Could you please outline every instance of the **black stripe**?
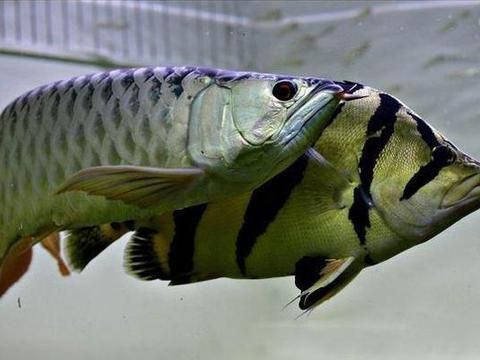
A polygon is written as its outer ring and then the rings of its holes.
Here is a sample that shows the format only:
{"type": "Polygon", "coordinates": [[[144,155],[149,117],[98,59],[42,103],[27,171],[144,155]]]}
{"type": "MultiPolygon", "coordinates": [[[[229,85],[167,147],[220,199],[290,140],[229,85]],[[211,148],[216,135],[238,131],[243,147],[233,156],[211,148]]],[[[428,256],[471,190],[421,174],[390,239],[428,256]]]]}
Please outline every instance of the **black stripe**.
{"type": "Polygon", "coordinates": [[[354,200],[349,212],[349,218],[353,225],[359,239],[363,246],[366,242],[366,229],[370,227],[369,211],[373,204],[370,189],[373,179],[375,166],[380,155],[393,134],[396,120],[396,115],[402,105],[394,98],[386,94],[380,94],[380,104],[368,123],[366,134],[367,139],[364,145],[359,163],[360,183],[354,190],[354,200]]]}
{"type": "Polygon", "coordinates": [[[172,282],[176,284],[185,283],[189,282],[190,276],[194,268],[193,258],[195,249],[195,241],[196,231],[202,217],[208,205],[202,204],[174,211],[173,215],[175,231],[169,253],[169,264],[172,282]]]}
{"type": "Polygon", "coordinates": [[[236,257],[239,268],[244,275],[246,274],[245,260],[249,255],[255,244],[258,237],[263,234],[274,220],[281,209],[286,203],[295,187],[302,181],[308,163],[308,159],[305,155],[297,160],[288,168],[255,190],[252,194],[249,203],[245,212],[242,226],[238,234],[236,242],[236,257]]]}
{"type": "Polygon", "coordinates": [[[410,112],[407,113],[416,121],[417,129],[422,138],[432,151],[432,159],[425,165],[421,166],[417,173],[415,173],[405,186],[402,196],[399,200],[407,200],[411,197],[424,186],[430,182],[438,175],[442,168],[451,164],[455,159],[455,154],[452,147],[448,146],[450,144],[444,145],[441,144],[428,124],[422,119],[410,112]]]}
{"type": "Polygon", "coordinates": [[[349,211],[349,219],[352,223],[355,231],[362,245],[366,244],[366,229],[371,226],[369,215],[370,206],[364,201],[364,197],[360,193],[364,191],[361,186],[361,184],[354,189],[354,194],[353,203],[349,211]]]}
{"type": "Polygon", "coordinates": [[[420,134],[422,138],[432,150],[437,146],[441,144],[439,142],[429,125],[422,119],[414,114],[410,112],[408,112],[408,116],[409,115],[413,118],[417,125],[417,129],[420,134]]]}
{"type": "Polygon", "coordinates": [[[421,167],[417,173],[410,179],[404,189],[402,196],[399,200],[407,200],[413,196],[418,190],[427,184],[437,176],[441,169],[437,164],[430,162],[425,165],[421,167]]]}
{"type": "Polygon", "coordinates": [[[425,165],[421,166],[419,170],[409,181],[405,187],[402,196],[399,200],[407,200],[415,194],[419,190],[434,179],[442,169],[455,161],[456,156],[453,150],[449,147],[445,145],[437,145],[432,151],[432,159],[425,165]]]}
{"type": "Polygon", "coordinates": [[[306,290],[313,286],[321,277],[321,272],[327,264],[326,258],[319,256],[303,256],[295,265],[295,284],[298,289],[302,291],[306,290]]]}

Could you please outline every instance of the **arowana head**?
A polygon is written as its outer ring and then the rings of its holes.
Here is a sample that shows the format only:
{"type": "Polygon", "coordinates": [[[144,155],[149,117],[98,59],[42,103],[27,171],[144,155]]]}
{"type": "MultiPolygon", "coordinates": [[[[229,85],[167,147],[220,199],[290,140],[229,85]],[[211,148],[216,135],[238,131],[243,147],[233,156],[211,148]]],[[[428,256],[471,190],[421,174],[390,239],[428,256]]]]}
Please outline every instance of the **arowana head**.
{"type": "Polygon", "coordinates": [[[336,108],[342,100],[343,89],[332,81],[315,78],[282,76],[278,75],[254,73],[229,73],[230,77],[220,73],[214,76],[215,81],[196,98],[192,104],[190,124],[197,124],[190,127],[189,139],[201,139],[188,144],[188,152],[195,162],[209,165],[226,177],[235,172],[235,178],[242,181],[242,177],[249,178],[253,173],[273,175],[289,165],[305,151],[318,137],[331,118],[336,108]],[[208,122],[196,123],[197,119],[209,118],[208,122]]]}

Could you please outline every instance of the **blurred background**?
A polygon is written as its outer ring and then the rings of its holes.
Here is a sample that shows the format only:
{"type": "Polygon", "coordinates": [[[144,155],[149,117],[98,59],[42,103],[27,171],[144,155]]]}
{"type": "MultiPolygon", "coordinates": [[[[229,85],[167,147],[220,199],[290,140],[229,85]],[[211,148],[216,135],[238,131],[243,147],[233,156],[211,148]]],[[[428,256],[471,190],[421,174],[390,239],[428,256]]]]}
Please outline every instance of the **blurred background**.
{"type": "MultiPolygon", "coordinates": [[[[224,279],[170,288],[163,282],[142,282],[126,276],[122,268],[122,254],[126,239],[113,245],[80,275],[61,279],[54,263],[42,249],[36,249],[31,270],[0,302],[0,358],[5,359],[129,359],[133,357],[144,359],[304,359],[323,356],[345,359],[479,359],[478,331],[480,324],[480,247],[479,230],[480,212],[462,220],[429,242],[365,271],[345,290],[309,315],[294,320],[301,313],[294,304],[282,310],[283,306],[298,294],[292,278],[246,281],[224,279]]],[[[353,80],[387,91],[398,97],[458,145],[476,158],[480,155],[480,1],[203,1],[0,0],[0,104],[2,108],[17,96],[33,87],[55,80],[115,67],[149,65],[199,65],[258,71],[313,75],[338,80],[353,80]]]]}

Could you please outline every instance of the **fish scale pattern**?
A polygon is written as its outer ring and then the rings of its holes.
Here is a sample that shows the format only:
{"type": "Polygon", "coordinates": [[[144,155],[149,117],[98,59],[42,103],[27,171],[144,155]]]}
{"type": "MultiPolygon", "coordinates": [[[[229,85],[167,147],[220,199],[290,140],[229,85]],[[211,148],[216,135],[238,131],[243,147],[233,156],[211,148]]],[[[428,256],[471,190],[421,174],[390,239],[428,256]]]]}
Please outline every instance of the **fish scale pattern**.
{"type": "MultiPolygon", "coordinates": [[[[30,235],[53,226],[83,222],[87,223],[108,217],[113,211],[105,199],[87,198],[85,194],[71,193],[56,197],[55,192],[65,180],[78,171],[89,167],[103,165],[131,165],[161,167],[190,167],[195,165],[186,153],[187,149],[191,103],[201,91],[212,84],[223,84],[249,78],[275,81],[292,77],[256,73],[192,67],[154,67],[117,70],[71,78],[36,88],[19,97],[6,107],[0,116],[0,241],[0,259],[10,243],[20,236],[30,235]],[[92,214],[91,208],[98,209],[92,214]]],[[[122,218],[139,211],[120,204],[116,209],[122,218]]],[[[316,78],[304,78],[308,83],[313,84],[323,80],[316,78]]]]}
{"type": "Polygon", "coordinates": [[[7,106],[0,117],[0,220],[3,225],[17,222],[20,215],[41,205],[42,199],[52,193],[69,176],[83,168],[101,165],[124,164],[147,165],[163,164],[167,159],[161,149],[161,142],[169,136],[168,130],[171,126],[169,114],[173,111],[176,101],[182,93],[182,79],[195,68],[144,68],[140,69],[119,70],[74,78],[39,87],[21,96],[7,106]]]}

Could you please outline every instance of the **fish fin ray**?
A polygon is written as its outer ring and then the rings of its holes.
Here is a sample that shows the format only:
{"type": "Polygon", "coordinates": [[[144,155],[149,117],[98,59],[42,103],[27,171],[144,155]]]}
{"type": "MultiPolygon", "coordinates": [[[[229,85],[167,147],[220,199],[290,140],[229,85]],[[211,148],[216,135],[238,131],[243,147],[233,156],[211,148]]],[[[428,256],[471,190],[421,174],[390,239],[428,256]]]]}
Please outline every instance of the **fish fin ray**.
{"type": "Polygon", "coordinates": [[[140,228],[134,233],[129,241],[125,251],[124,260],[124,266],[127,273],[139,279],[148,281],[157,279],[162,280],[170,280],[168,264],[162,261],[158,255],[155,243],[157,241],[162,241],[163,239],[157,237],[161,236],[156,230],[143,227],[140,228]]]}
{"type": "Polygon", "coordinates": [[[64,260],[62,256],[60,242],[60,232],[54,232],[42,239],[41,244],[44,249],[56,260],[60,274],[63,276],[70,276],[70,271],[64,260]]]}
{"type": "Polygon", "coordinates": [[[25,275],[29,268],[32,260],[33,252],[32,250],[33,240],[30,236],[21,240],[9,249],[0,266],[0,297],[4,295],[9,289],[25,275]]]}
{"type": "Polygon", "coordinates": [[[110,200],[120,200],[128,204],[135,205],[141,207],[149,207],[166,199],[170,199],[177,194],[184,191],[189,185],[193,181],[204,175],[204,171],[197,168],[161,168],[130,166],[101,166],[88,168],[81,170],[69,178],[60,188],[56,193],[59,194],[72,191],[83,191],[91,195],[96,195],[103,196],[110,200]]]}
{"type": "Polygon", "coordinates": [[[129,241],[124,256],[124,266],[127,273],[139,279],[148,281],[155,280],[169,280],[169,286],[182,285],[207,280],[218,278],[217,274],[200,274],[193,272],[172,273],[169,262],[170,250],[171,241],[163,233],[152,228],[142,227],[137,230],[129,241]]]}
{"type": "Polygon", "coordinates": [[[67,231],[66,246],[67,258],[73,270],[80,272],[95,258],[109,246],[123,235],[129,231],[128,227],[122,223],[113,223],[116,225],[110,224],[105,224],[74,229],[67,231]]]}
{"type": "Polygon", "coordinates": [[[333,296],[351,281],[360,271],[361,267],[357,265],[353,266],[355,259],[354,257],[348,257],[340,259],[327,259],[320,257],[305,256],[297,262],[295,270],[295,284],[301,291],[299,305],[300,309],[305,310],[311,309],[333,296]]]}

